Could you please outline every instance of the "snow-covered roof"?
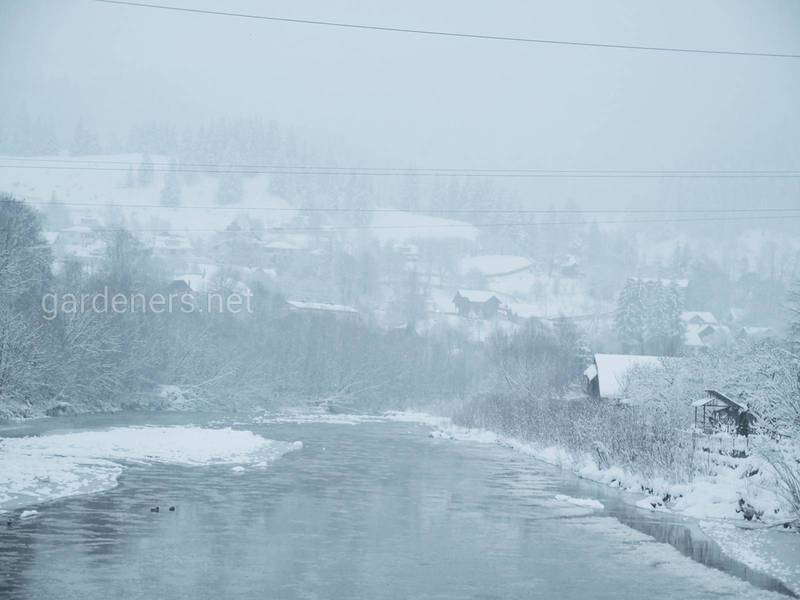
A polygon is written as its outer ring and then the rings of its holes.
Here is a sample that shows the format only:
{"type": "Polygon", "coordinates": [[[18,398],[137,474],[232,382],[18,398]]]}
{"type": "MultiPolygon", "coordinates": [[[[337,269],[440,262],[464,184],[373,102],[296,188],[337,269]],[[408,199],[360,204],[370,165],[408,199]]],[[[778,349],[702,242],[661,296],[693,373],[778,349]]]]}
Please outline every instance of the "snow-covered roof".
{"type": "Polygon", "coordinates": [[[166,232],[157,235],[152,239],[152,243],[155,250],[189,250],[193,247],[190,241],[186,236],[166,232]]]}
{"type": "Polygon", "coordinates": [[[732,307],[729,311],[730,316],[731,320],[735,321],[739,321],[743,319],[746,315],[745,309],[736,307],[732,307]]]}
{"type": "Polygon", "coordinates": [[[298,310],[323,311],[355,314],[359,311],[352,307],[344,305],[321,302],[312,302],[292,300],[286,300],[291,309],[298,310]]]}
{"type": "Polygon", "coordinates": [[[706,311],[685,311],[681,313],[680,317],[682,321],[687,322],[693,321],[697,323],[711,324],[713,325],[717,324],[717,320],[713,314],[713,313],[706,311]]]}
{"type": "Polygon", "coordinates": [[[700,407],[706,405],[715,400],[719,400],[728,405],[734,407],[743,412],[749,411],[748,405],[733,399],[715,390],[706,390],[707,397],[696,400],[692,403],[692,407],[700,407]]]}
{"type": "Polygon", "coordinates": [[[494,292],[487,290],[458,290],[456,294],[474,303],[484,303],[494,298],[499,302],[500,300],[494,292]]]}
{"type": "Polygon", "coordinates": [[[710,326],[703,324],[698,324],[690,323],[685,326],[684,340],[685,346],[696,347],[702,347],[707,345],[700,333],[705,331],[710,326]]]}
{"type": "Polygon", "coordinates": [[[662,368],[662,358],[654,356],[603,354],[595,354],[595,364],[597,368],[597,374],[599,385],[599,393],[602,398],[619,398],[627,377],[631,370],[637,367],[647,367],[662,368]]]}
{"type": "Polygon", "coordinates": [[[644,277],[640,278],[634,277],[630,279],[641,281],[642,283],[656,282],[660,282],[664,286],[669,286],[674,285],[678,288],[683,289],[687,288],[690,280],[681,278],[679,279],[673,279],[644,277]]]}

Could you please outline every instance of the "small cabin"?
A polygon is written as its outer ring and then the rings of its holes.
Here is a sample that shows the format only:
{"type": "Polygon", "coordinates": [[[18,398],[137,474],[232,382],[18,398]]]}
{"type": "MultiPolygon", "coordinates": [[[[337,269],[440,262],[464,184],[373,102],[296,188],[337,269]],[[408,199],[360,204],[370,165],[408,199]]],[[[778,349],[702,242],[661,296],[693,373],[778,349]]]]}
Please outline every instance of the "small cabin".
{"type": "Polygon", "coordinates": [[[693,402],[695,429],[706,433],[717,433],[724,432],[739,435],[748,436],[752,431],[756,418],[747,405],[731,398],[715,390],[706,390],[706,396],[693,402]]]}
{"type": "Polygon", "coordinates": [[[468,291],[458,290],[453,298],[453,302],[459,315],[463,317],[475,317],[488,319],[497,316],[500,310],[502,303],[493,292],[488,291],[470,290],[468,291]]]}

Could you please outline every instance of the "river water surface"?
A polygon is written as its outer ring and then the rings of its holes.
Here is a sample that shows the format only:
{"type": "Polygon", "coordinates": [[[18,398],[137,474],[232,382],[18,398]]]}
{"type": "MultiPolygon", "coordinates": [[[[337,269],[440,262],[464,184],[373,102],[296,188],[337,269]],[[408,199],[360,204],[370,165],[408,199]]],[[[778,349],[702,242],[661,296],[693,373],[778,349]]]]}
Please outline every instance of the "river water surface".
{"type": "MultiPolygon", "coordinates": [[[[266,468],[249,468],[237,473],[228,466],[182,467],[164,464],[128,465],[114,490],[59,500],[38,507],[39,516],[0,530],[0,598],[106,599],[111,598],[174,599],[437,599],[596,598],[600,599],[785,597],[754,586],[779,589],[773,582],[704,566],[680,552],[714,563],[714,548],[628,507],[612,492],[502,447],[430,438],[428,427],[413,423],[374,421],[351,424],[311,421],[299,423],[274,421],[236,426],[276,440],[303,441],[303,448],[287,454],[266,468]],[[605,508],[580,507],[562,496],[599,499],[605,508]],[[152,514],[149,507],[159,504],[162,512],[152,514]],[[672,545],[657,541],[673,535],[672,545]],[[162,509],[175,504],[175,513],[162,509]]],[[[209,423],[209,417],[145,416],[148,424],[209,423]]],[[[96,427],[142,423],[142,417],[109,416],[86,421],[96,427]]],[[[0,432],[5,436],[35,433],[35,426],[0,432]]],[[[40,428],[71,427],[70,421],[47,420],[40,428]]]]}

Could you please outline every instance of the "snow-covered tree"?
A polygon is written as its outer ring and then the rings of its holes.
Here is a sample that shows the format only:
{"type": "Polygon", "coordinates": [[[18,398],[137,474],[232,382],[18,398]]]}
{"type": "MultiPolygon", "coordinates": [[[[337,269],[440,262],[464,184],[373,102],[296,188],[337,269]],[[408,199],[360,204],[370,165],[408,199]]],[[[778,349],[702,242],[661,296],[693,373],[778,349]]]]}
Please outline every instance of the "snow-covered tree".
{"type": "Polygon", "coordinates": [[[43,211],[46,229],[51,230],[57,230],[63,228],[69,227],[71,223],[70,214],[69,210],[65,204],[61,203],[59,198],[55,191],[51,195],[50,200],[43,211]]]}
{"type": "Polygon", "coordinates": [[[401,313],[403,318],[407,324],[413,325],[424,318],[426,313],[426,296],[425,291],[419,279],[419,274],[415,268],[408,271],[400,302],[401,313]]]}
{"type": "Polygon", "coordinates": [[[70,146],[70,155],[76,156],[95,154],[99,151],[99,147],[96,136],[89,130],[82,118],[77,123],[70,146]]]}
{"type": "Polygon", "coordinates": [[[145,187],[151,185],[154,180],[154,166],[151,158],[149,154],[145,154],[142,158],[138,171],[138,185],[141,187],[145,187]]]}
{"type": "Polygon", "coordinates": [[[165,175],[163,189],[162,187],[160,198],[161,204],[168,207],[172,207],[179,206],[181,202],[181,187],[179,177],[175,170],[176,168],[174,161],[165,175]]]}
{"type": "Polygon", "coordinates": [[[628,280],[620,293],[615,321],[616,331],[624,350],[631,353],[666,355],[674,355],[680,347],[683,333],[683,328],[680,319],[682,304],[680,292],[675,285],[665,285],[659,280],[643,281],[637,278],[628,280]]]}
{"type": "Polygon", "coordinates": [[[645,310],[643,294],[643,286],[640,280],[631,278],[627,280],[619,296],[617,310],[615,316],[615,327],[620,343],[625,351],[631,353],[645,353],[645,310]]]}
{"type": "Polygon", "coordinates": [[[224,174],[219,177],[216,198],[216,203],[222,205],[238,204],[241,200],[243,195],[243,183],[242,176],[237,174],[224,174]]]}
{"type": "Polygon", "coordinates": [[[664,285],[660,282],[648,282],[646,286],[646,344],[648,351],[658,355],[675,355],[681,346],[683,332],[683,327],[680,317],[682,306],[680,294],[675,284],[664,285]]]}
{"type": "Polygon", "coordinates": [[[794,289],[790,292],[788,309],[790,313],[789,342],[797,356],[800,357],[800,280],[795,285],[794,289]]]}

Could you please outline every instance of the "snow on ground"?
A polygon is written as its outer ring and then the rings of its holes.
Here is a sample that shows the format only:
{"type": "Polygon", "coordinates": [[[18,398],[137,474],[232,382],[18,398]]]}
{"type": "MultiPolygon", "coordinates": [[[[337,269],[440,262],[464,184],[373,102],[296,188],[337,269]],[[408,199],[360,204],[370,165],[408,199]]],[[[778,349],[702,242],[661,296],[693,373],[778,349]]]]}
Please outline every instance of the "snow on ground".
{"type": "Polygon", "coordinates": [[[575,532],[572,534],[582,539],[591,539],[596,536],[601,536],[607,549],[611,569],[616,561],[643,566],[641,577],[647,579],[649,570],[657,570],[682,579],[687,578],[694,582],[694,588],[691,596],[671,594],[666,590],[654,597],[661,598],[690,597],[767,598],[777,599],[787,597],[775,592],[770,592],[756,588],[748,583],[717,569],[711,569],[683,554],[669,544],[656,542],[648,535],[631,528],[612,517],[605,517],[592,514],[582,518],[565,519],[562,526],[575,532]]]}
{"type": "Polygon", "coordinates": [[[288,452],[303,447],[301,442],[293,443],[269,440],[251,432],[186,426],[182,427],[132,427],[18,438],[0,439],[0,509],[15,508],[79,494],[99,492],[114,487],[127,462],[156,462],[190,466],[225,464],[264,467],[288,452]]]}
{"type": "Polygon", "coordinates": [[[474,242],[478,235],[478,229],[468,222],[397,210],[389,212],[379,212],[374,215],[371,222],[372,229],[371,234],[383,243],[394,242],[404,242],[422,239],[437,240],[447,240],[460,239],[474,242]]]}
{"type": "Polygon", "coordinates": [[[733,523],[716,521],[700,521],[700,527],[703,532],[716,541],[724,553],[745,565],[783,581],[787,586],[796,591],[800,591],[800,549],[798,545],[797,535],[781,529],[773,529],[747,530],[736,527],[733,523]]]}
{"type": "Polygon", "coordinates": [[[488,277],[487,289],[515,297],[520,304],[512,308],[521,316],[537,316],[543,318],[557,318],[563,316],[576,317],[608,313],[614,310],[614,301],[600,301],[590,296],[585,280],[581,279],[558,277],[535,273],[529,270],[523,270],[512,274],[488,277]]]}
{"type": "Polygon", "coordinates": [[[462,259],[460,263],[460,270],[463,275],[476,271],[484,276],[501,275],[529,268],[532,264],[530,260],[524,257],[512,255],[479,255],[462,259]]]}
{"type": "Polygon", "coordinates": [[[457,330],[464,334],[470,339],[477,342],[487,340],[497,333],[511,334],[519,328],[518,324],[501,318],[489,319],[462,317],[458,315],[436,313],[430,313],[426,321],[417,322],[416,331],[420,336],[431,332],[437,333],[449,330],[457,330]]]}
{"type": "Polygon", "coordinates": [[[662,497],[656,496],[649,496],[636,501],[635,505],[639,508],[647,510],[656,511],[668,511],[664,504],[662,497]]]}
{"type": "MultiPolygon", "coordinates": [[[[160,197],[166,173],[154,171],[152,184],[126,188],[127,165],[113,164],[100,167],[123,170],[90,170],[68,169],[56,164],[53,169],[45,169],[43,164],[36,162],[36,169],[19,166],[4,166],[0,171],[0,190],[34,202],[48,202],[52,199],[70,205],[74,203],[86,204],[90,206],[68,206],[73,217],[92,216],[103,226],[110,226],[123,221],[127,226],[142,228],[167,227],[172,230],[201,229],[220,230],[236,219],[257,219],[266,227],[285,226],[297,216],[297,212],[285,200],[269,193],[269,175],[250,175],[243,177],[242,198],[238,204],[226,207],[217,206],[216,199],[219,182],[218,177],[194,172],[189,179],[181,177],[181,207],[211,207],[204,210],[160,207],[160,197]]],[[[143,156],[136,154],[81,157],[87,160],[139,164],[143,156]]],[[[169,163],[169,157],[152,155],[154,163],[169,163]]],[[[4,163],[12,163],[13,159],[4,159],[4,163]]]]}

